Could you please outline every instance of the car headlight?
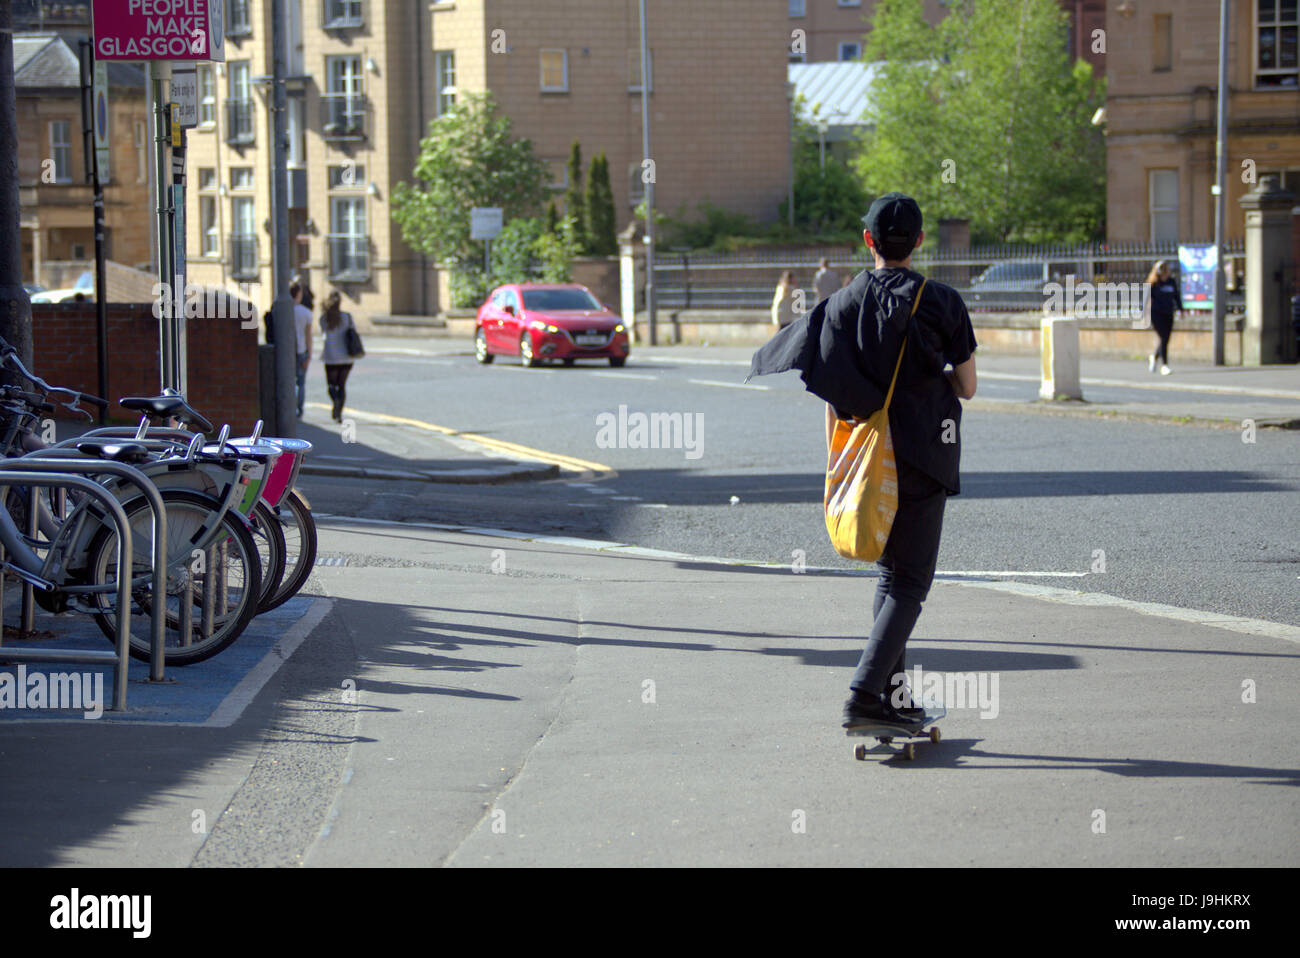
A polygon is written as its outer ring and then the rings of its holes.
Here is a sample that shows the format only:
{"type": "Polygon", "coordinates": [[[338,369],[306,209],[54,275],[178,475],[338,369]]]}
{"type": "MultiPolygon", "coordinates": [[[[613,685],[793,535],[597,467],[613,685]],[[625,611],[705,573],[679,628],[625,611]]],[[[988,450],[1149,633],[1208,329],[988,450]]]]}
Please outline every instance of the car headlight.
{"type": "Polygon", "coordinates": [[[620,323],[615,327],[614,332],[618,333],[625,332],[625,326],[620,323]]]}

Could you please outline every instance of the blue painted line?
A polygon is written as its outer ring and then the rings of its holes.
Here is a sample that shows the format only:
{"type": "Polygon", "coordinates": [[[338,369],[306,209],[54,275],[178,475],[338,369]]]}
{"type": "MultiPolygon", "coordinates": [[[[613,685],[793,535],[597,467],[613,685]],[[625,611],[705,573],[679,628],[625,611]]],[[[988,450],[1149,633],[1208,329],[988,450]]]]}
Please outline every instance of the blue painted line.
{"type": "MultiPolygon", "coordinates": [[[[148,662],[130,660],[126,711],[108,711],[112,698],[112,668],[76,663],[24,663],[29,689],[34,673],[76,673],[103,676],[103,715],[93,722],[150,722],[199,725],[208,721],[231,692],[260,663],[268,657],[289,630],[313,607],[315,597],[298,595],[271,612],[256,616],[242,635],[231,646],[206,661],[183,667],[169,667],[163,683],[150,683],[148,662]]],[[[6,648],[70,648],[102,651],[112,647],[91,617],[73,612],[57,616],[37,611],[35,630],[54,633],[53,640],[11,640],[14,631],[6,627],[4,645],[0,647],[0,663],[6,648]]],[[[82,711],[0,707],[0,723],[19,721],[85,721],[82,711]]],[[[132,633],[148,635],[149,619],[135,616],[132,633]]],[[[18,603],[7,604],[6,622],[18,621],[18,603]]],[[[17,683],[18,665],[0,665],[0,675],[10,674],[17,683]]]]}

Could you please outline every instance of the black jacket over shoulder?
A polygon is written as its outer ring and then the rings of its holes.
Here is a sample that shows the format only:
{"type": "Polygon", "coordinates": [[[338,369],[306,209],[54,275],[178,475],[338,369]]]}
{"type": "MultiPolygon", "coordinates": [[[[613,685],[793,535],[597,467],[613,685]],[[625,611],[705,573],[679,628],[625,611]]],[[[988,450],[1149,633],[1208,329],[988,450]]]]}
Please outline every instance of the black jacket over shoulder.
{"type": "Polygon", "coordinates": [[[977,345],[969,316],[959,293],[945,284],[927,281],[910,328],[908,324],[913,299],[924,277],[904,267],[859,272],[853,281],[781,331],[753,355],[750,377],[798,369],[807,390],[830,404],[841,418],[868,418],[883,406],[906,328],[908,332],[907,348],[890,408],[891,434],[896,456],[935,479],[953,495],[959,492],[960,431],[961,405],[944,373],[945,364],[958,365],[971,357],[977,345]]]}

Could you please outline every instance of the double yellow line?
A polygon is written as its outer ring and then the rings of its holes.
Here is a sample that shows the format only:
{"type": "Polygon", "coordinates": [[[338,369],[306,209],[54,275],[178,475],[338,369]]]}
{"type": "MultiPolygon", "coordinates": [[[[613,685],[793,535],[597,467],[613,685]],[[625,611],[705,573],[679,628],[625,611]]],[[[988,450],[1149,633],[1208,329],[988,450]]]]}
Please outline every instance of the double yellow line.
{"type": "MultiPolygon", "coordinates": [[[[347,407],[343,412],[395,424],[409,426],[440,435],[466,440],[509,455],[555,465],[562,470],[597,480],[611,479],[617,475],[616,471],[605,465],[538,449],[474,433],[466,432],[412,418],[365,411],[347,407]]],[[[327,409],[331,407],[323,403],[308,403],[312,408],[327,409]]]]}

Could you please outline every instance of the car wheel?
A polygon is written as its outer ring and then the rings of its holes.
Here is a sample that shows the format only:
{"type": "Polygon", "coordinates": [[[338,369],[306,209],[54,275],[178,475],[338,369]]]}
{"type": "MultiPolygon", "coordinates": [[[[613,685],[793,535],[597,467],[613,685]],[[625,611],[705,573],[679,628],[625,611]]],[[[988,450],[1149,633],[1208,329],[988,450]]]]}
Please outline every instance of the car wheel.
{"type": "Polygon", "coordinates": [[[563,358],[562,361],[563,365],[567,367],[571,367],[575,365],[576,360],[573,358],[563,358]]]}
{"type": "Polygon", "coordinates": [[[535,367],[541,363],[534,354],[531,337],[526,331],[521,335],[520,342],[520,353],[522,364],[526,367],[535,367]]]}
{"type": "Polygon", "coordinates": [[[485,335],[483,330],[480,328],[476,330],[475,339],[475,357],[480,364],[489,364],[493,361],[494,357],[488,350],[485,335]]]}
{"type": "Polygon", "coordinates": [[[609,359],[609,363],[611,367],[619,368],[625,365],[627,357],[617,357],[611,356],[609,359]]]}

